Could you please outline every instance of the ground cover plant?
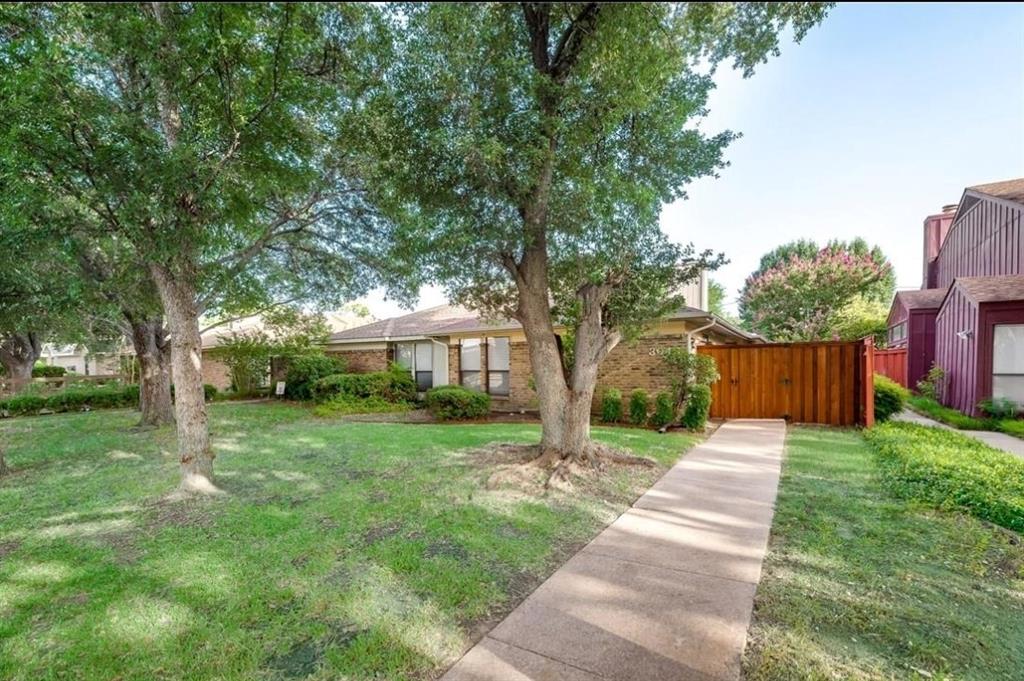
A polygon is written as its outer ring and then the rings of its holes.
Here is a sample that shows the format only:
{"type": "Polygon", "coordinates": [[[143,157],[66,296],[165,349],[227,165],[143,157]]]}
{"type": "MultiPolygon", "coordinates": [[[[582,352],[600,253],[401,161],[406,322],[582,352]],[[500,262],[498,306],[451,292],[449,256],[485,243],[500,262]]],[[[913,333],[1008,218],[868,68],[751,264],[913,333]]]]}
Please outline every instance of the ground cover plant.
{"type": "Polygon", "coordinates": [[[959,513],[938,511],[893,496],[879,478],[873,453],[856,432],[817,428],[791,429],[769,550],[756,598],[755,612],[743,665],[746,681],[832,680],[881,681],[889,679],[1007,681],[1018,679],[1024,664],[1024,552],[1020,535],[959,513]]]}
{"type": "Polygon", "coordinates": [[[1024,531],[1024,460],[988,446],[974,438],[945,429],[909,423],[887,423],[865,431],[865,438],[876,452],[884,482],[898,496],[946,508],[955,508],[1019,532],[1024,531]]]}
{"type": "Polygon", "coordinates": [[[137,412],[120,410],[0,420],[0,435],[12,473],[0,481],[0,678],[15,681],[57,678],[236,680],[295,678],[419,680],[437,677],[468,645],[629,504],[696,440],[691,434],[594,427],[596,440],[657,460],[657,468],[611,467],[599,476],[578,477],[573,490],[535,494],[520,487],[486,486],[493,471],[506,463],[505,450],[490,443],[537,444],[540,426],[527,424],[413,425],[346,422],[313,418],[307,408],[283,401],[251,404],[213,403],[209,408],[222,495],[179,502],[167,497],[180,475],[171,429],[134,429],[137,412]]]}
{"type": "Polygon", "coordinates": [[[933,399],[919,395],[911,395],[907,400],[907,404],[912,410],[940,422],[961,430],[987,430],[1003,432],[1012,436],[1024,438],[1024,419],[1014,418],[982,418],[970,416],[950,407],[943,406],[933,399]]]}

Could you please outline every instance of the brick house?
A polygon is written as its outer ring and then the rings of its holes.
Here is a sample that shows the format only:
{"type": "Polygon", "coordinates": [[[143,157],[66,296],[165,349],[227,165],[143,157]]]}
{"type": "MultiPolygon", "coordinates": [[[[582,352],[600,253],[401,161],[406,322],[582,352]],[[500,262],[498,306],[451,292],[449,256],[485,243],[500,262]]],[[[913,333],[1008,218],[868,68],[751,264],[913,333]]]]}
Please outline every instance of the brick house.
{"type": "MultiPolygon", "coordinates": [[[[463,307],[444,305],[332,334],[325,351],[345,358],[352,372],[383,370],[393,361],[409,369],[421,390],[442,385],[461,385],[490,393],[494,411],[518,411],[535,409],[537,405],[531,379],[532,371],[525,336],[518,322],[511,320],[487,321],[463,307]]],[[[672,347],[694,347],[699,343],[748,344],[762,341],[759,337],[741,330],[709,312],[693,307],[686,307],[655,325],[649,333],[636,341],[620,343],[602,363],[595,398],[596,403],[605,388],[618,388],[625,395],[639,387],[652,394],[670,387],[670,379],[660,355],[672,347]]],[[[705,283],[698,297],[687,296],[687,300],[706,300],[705,283]]]]}
{"type": "Polygon", "coordinates": [[[947,373],[942,392],[942,403],[967,413],[978,414],[978,403],[988,398],[1008,398],[1024,406],[1024,178],[965,188],[959,203],[925,219],[922,290],[896,294],[888,320],[890,347],[908,348],[908,383],[912,388],[933,362],[947,373]]]}

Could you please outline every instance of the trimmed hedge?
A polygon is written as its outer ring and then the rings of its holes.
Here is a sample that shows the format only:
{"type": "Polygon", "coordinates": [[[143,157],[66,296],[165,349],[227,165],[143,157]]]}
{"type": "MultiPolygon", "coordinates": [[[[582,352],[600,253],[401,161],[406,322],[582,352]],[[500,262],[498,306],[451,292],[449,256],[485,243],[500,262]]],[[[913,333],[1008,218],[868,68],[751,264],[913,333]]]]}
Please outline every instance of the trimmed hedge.
{"type": "Polygon", "coordinates": [[[709,415],[712,397],[711,388],[706,385],[695,385],[689,388],[686,403],[681,421],[683,426],[689,429],[700,431],[704,429],[709,415]]]}
{"type": "Polygon", "coordinates": [[[675,420],[676,413],[674,397],[671,393],[663,391],[658,393],[655,399],[654,411],[650,418],[651,425],[658,429],[669,425],[675,420]]]}
{"type": "Polygon", "coordinates": [[[879,425],[865,432],[865,438],[875,451],[885,483],[897,496],[922,502],[945,509],[957,509],[1018,532],[1024,532],[1024,461],[987,445],[973,438],[949,430],[909,423],[892,422],[879,425]]]}
{"type": "Polygon", "coordinates": [[[312,354],[290,358],[285,377],[285,394],[288,398],[298,400],[307,400],[314,398],[315,386],[318,381],[328,376],[344,374],[346,367],[345,361],[339,358],[321,354],[312,354]]]}
{"type": "Polygon", "coordinates": [[[612,388],[608,388],[603,392],[601,403],[601,420],[606,423],[617,423],[622,421],[623,415],[622,395],[618,389],[612,388]]]}
{"type": "Polygon", "coordinates": [[[67,371],[66,367],[46,365],[35,365],[32,370],[32,377],[62,377],[66,375],[67,371]]]}
{"type": "Polygon", "coordinates": [[[437,387],[427,391],[425,395],[425,405],[438,420],[462,420],[483,418],[489,414],[491,400],[490,395],[455,385],[437,387]]]}
{"type": "Polygon", "coordinates": [[[389,413],[410,411],[414,405],[406,402],[389,402],[377,397],[367,398],[359,398],[340,395],[313,408],[314,415],[321,417],[327,417],[354,414],[377,413],[389,413]]]}
{"type": "Polygon", "coordinates": [[[909,391],[890,379],[879,374],[874,374],[874,414],[877,422],[884,422],[888,420],[894,415],[902,411],[910,395],[909,391]]]}
{"type": "Polygon", "coordinates": [[[339,373],[327,376],[316,381],[312,387],[312,397],[320,403],[338,396],[344,396],[356,398],[378,398],[388,402],[415,402],[417,390],[416,384],[410,373],[403,371],[386,371],[357,374],[353,373],[339,373]]]}
{"type": "Polygon", "coordinates": [[[629,411],[630,422],[634,425],[642,426],[647,423],[650,404],[648,393],[642,389],[636,389],[630,394],[629,411]]]}
{"type": "Polygon", "coordinates": [[[5,413],[10,416],[37,414],[41,410],[46,409],[56,412],[78,411],[86,408],[95,409],[137,406],[139,399],[139,385],[130,385],[124,386],[114,385],[94,386],[78,385],[49,395],[27,394],[16,395],[5,400],[0,400],[0,413],[5,413]]]}

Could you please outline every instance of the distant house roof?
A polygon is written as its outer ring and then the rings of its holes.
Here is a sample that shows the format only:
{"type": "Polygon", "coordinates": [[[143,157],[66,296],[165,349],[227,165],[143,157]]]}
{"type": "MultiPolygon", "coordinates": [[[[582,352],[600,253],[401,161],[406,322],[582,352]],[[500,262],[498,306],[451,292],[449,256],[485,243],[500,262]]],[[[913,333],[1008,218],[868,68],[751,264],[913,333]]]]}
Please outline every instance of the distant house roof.
{"type": "Polygon", "coordinates": [[[1018,178],[1009,180],[978,185],[966,188],[967,190],[1006,200],[1013,201],[1019,203],[1024,203],[1024,178],[1018,178]]]}
{"type": "Polygon", "coordinates": [[[1005,276],[973,277],[963,277],[955,279],[954,286],[958,286],[969,299],[976,303],[1002,302],[1024,300],[1024,275],[1007,275],[1005,276]]]}
{"type": "MultiPolygon", "coordinates": [[[[218,347],[226,340],[230,338],[235,334],[243,334],[264,329],[264,320],[259,314],[229,322],[211,329],[201,335],[202,349],[210,349],[218,347]]],[[[344,309],[321,313],[332,334],[363,324],[367,321],[367,317],[362,317],[348,309],[344,309]]]]}
{"type": "Polygon", "coordinates": [[[931,289],[900,291],[896,293],[896,297],[904,308],[908,310],[919,309],[935,309],[939,308],[947,292],[947,288],[935,289],[931,289]]]}
{"type": "MultiPolygon", "coordinates": [[[[522,328],[518,321],[506,319],[488,320],[462,306],[443,305],[341,331],[330,336],[328,343],[340,343],[447,335],[452,333],[485,332],[516,330],[522,328]]],[[[761,341],[760,336],[746,332],[707,312],[694,308],[685,307],[668,317],[672,319],[713,319],[715,328],[722,333],[751,341],[761,341]]]]}

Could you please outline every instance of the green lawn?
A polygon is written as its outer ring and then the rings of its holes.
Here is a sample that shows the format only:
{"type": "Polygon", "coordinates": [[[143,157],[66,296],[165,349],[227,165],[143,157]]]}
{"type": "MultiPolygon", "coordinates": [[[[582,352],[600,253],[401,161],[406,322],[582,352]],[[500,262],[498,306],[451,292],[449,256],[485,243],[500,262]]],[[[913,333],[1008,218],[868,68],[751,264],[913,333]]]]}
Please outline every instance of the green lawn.
{"type": "Polygon", "coordinates": [[[496,458],[481,448],[489,442],[535,442],[537,426],[512,424],[446,426],[354,423],[317,419],[300,406],[220,403],[211,407],[218,482],[228,494],[211,500],[169,501],[178,476],[171,431],[133,431],[134,414],[125,410],[0,420],[0,434],[15,474],[0,481],[0,678],[5,679],[394,679],[435,678],[476,637],[526,595],[570,553],[608,523],[694,442],[694,437],[629,429],[596,429],[597,438],[658,459],[662,469],[617,468],[569,493],[528,494],[513,486],[487,489],[496,458]]]}
{"type": "Polygon", "coordinates": [[[744,663],[746,681],[872,679],[1020,680],[1024,669],[1024,552],[1021,535],[960,514],[935,511],[890,497],[877,477],[874,457],[857,432],[797,427],[791,431],[768,557],[756,600],[755,615],[744,663]]]}
{"type": "Polygon", "coordinates": [[[917,395],[911,395],[906,403],[913,410],[923,415],[961,430],[986,430],[1002,432],[1012,436],[1024,439],[1024,419],[1016,418],[997,419],[993,418],[981,418],[969,416],[955,409],[944,406],[929,398],[917,395]]]}

